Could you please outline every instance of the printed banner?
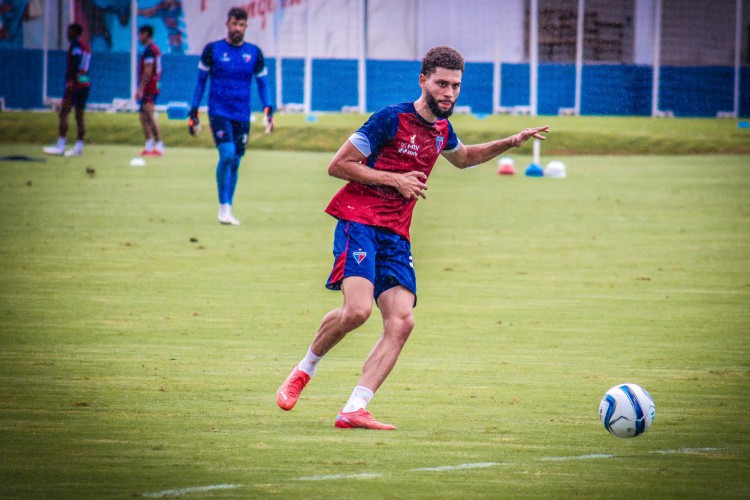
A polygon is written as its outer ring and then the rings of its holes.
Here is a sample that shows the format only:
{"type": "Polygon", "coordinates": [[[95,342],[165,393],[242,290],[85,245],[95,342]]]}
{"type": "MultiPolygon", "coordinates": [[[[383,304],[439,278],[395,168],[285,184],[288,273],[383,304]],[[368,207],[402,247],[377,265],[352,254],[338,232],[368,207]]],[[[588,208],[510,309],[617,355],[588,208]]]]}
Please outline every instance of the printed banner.
{"type": "MultiPolygon", "coordinates": [[[[28,0],[0,0],[0,47],[4,48],[11,47],[24,47],[24,42],[23,23],[27,14],[28,0]]],[[[37,10],[39,9],[38,2],[34,2],[37,10]]]]}
{"type": "Polygon", "coordinates": [[[241,7],[248,13],[248,26],[245,39],[258,45],[268,57],[331,59],[358,59],[366,42],[365,53],[369,60],[419,60],[430,47],[446,44],[458,48],[468,60],[517,62],[525,59],[523,40],[525,13],[523,2],[505,2],[500,10],[495,0],[192,0],[70,0],[60,3],[48,0],[0,0],[0,47],[42,48],[45,35],[50,49],[66,49],[65,28],[69,22],[77,22],[84,27],[84,38],[91,46],[93,52],[130,52],[135,44],[132,34],[136,28],[148,24],[154,28],[154,40],[166,53],[199,55],[206,44],[225,37],[227,14],[231,7],[241,7]],[[47,15],[47,24],[41,19],[47,15]]]}

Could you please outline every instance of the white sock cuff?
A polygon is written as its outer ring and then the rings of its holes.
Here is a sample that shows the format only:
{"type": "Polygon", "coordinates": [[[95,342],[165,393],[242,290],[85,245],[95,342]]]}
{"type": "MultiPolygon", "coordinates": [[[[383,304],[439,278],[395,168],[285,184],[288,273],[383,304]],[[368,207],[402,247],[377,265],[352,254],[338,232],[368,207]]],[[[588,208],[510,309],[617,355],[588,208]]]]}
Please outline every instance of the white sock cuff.
{"type": "Polygon", "coordinates": [[[353,391],[348,401],[342,411],[346,413],[354,412],[360,409],[365,409],[374,396],[374,392],[368,388],[363,386],[356,386],[353,391]]]}
{"type": "Polygon", "coordinates": [[[309,347],[307,353],[303,360],[299,363],[298,368],[309,375],[312,376],[315,372],[319,363],[323,358],[323,356],[316,356],[309,347]]]}
{"type": "Polygon", "coordinates": [[[356,386],[353,391],[353,395],[358,397],[362,397],[366,402],[370,402],[374,396],[374,392],[368,388],[364,386],[356,386]]]}

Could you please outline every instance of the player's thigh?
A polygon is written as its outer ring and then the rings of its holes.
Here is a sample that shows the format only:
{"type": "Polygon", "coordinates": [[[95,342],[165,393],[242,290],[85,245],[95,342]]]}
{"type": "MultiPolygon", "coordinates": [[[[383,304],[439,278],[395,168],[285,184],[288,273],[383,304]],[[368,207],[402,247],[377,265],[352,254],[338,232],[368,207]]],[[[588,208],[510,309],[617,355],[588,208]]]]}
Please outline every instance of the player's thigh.
{"type": "Polygon", "coordinates": [[[249,139],[250,129],[250,122],[233,121],[233,136],[235,145],[236,155],[240,157],[244,156],[249,139]]]}
{"type": "Polygon", "coordinates": [[[155,96],[148,94],[144,94],[140,101],[139,100],[140,107],[139,111],[143,114],[149,117],[153,117],[153,115],[155,108],[155,96]]]}
{"type": "Polygon", "coordinates": [[[65,117],[69,114],[73,107],[73,90],[66,90],[62,99],[59,114],[61,117],[65,117]]]}
{"type": "Polygon", "coordinates": [[[363,316],[369,317],[372,309],[373,297],[373,292],[374,286],[370,280],[359,276],[350,276],[342,280],[341,285],[341,289],[344,301],[343,308],[354,311],[362,311],[363,316]]]}
{"type": "Polygon", "coordinates": [[[382,315],[385,329],[386,332],[392,332],[398,334],[404,334],[408,335],[411,331],[414,325],[413,312],[415,301],[415,295],[409,290],[401,285],[397,285],[390,288],[380,294],[378,298],[377,303],[382,315]]]}
{"type": "Polygon", "coordinates": [[[78,89],[72,92],[72,103],[76,110],[77,111],[83,111],[85,108],[89,96],[90,90],[89,86],[84,88],[78,89]]]}
{"type": "Polygon", "coordinates": [[[228,143],[234,143],[234,129],[231,120],[219,116],[209,115],[209,122],[211,129],[213,138],[216,145],[218,148],[221,144],[228,143]]]}
{"type": "Polygon", "coordinates": [[[345,278],[356,276],[367,280],[374,285],[376,276],[376,265],[377,245],[374,228],[366,225],[344,220],[338,220],[334,234],[334,242],[333,246],[334,262],[333,268],[326,284],[327,288],[334,290],[340,289],[342,283],[345,278]]]}
{"type": "Polygon", "coordinates": [[[414,299],[412,306],[416,303],[417,287],[412,255],[409,241],[402,237],[381,229],[380,236],[380,244],[376,263],[375,296],[380,306],[380,296],[385,292],[397,286],[403,287],[413,295],[414,299]]]}

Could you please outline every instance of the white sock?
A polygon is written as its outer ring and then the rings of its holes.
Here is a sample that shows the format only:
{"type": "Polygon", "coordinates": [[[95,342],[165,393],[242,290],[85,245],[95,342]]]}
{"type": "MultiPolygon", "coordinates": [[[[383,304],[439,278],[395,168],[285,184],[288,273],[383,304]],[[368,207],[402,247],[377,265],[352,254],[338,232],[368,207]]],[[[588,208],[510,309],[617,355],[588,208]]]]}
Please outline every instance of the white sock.
{"type": "Polygon", "coordinates": [[[373,391],[363,386],[356,386],[353,391],[347,403],[342,411],[345,413],[354,412],[360,409],[366,409],[368,404],[374,396],[373,391]]]}
{"type": "Polygon", "coordinates": [[[155,144],[155,150],[162,153],[164,152],[164,146],[163,141],[157,141],[155,144]]]}
{"type": "Polygon", "coordinates": [[[79,153],[83,151],[84,141],[82,140],[77,140],[74,147],[74,150],[79,153]]]}
{"type": "Polygon", "coordinates": [[[313,353],[310,348],[308,351],[304,359],[298,364],[298,368],[302,371],[311,376],[313,376],[315,372],[320,361],[322,360],[323,356],[318,356],[313,353]]]}
{"type": "Polygon", "coordinates": [[[60,137],[58,138],[57,147],[59,149],[64,149],[66,145],[66,138],[64,137],[60,137]]]}
{"type": "Polygon", "coordinates": [[[154,148],[154,141],[151,139],[149,139],[145,141],[145,150],[148,151],[152,151],[154,148]]]}

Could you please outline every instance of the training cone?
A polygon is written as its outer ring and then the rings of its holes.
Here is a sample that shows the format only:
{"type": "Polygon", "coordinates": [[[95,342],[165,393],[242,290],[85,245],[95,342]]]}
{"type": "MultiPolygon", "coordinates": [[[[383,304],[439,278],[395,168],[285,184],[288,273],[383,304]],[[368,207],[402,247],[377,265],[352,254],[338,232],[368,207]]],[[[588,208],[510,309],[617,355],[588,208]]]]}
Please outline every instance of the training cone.
{"type": "Polygon", "coordinates": [[[525,175],[529,177],[543,177],[544,173],[542,167],[536,163],[532,163],[525,169],[525,175]]]}
{"type": "Polygon", "coordinates": [[[514,175],[515,173],[514,162],[512,158],[504,157],[499,159],[498,164],[498,168],[497,173],[500,175],[514,175]]]}
{"type": "Polygon", "coordinates": [[[567,174],[565,165],[559,161],[550,161],[544,171],[544,176],[551,178],[565,178],[567,174]]]}

